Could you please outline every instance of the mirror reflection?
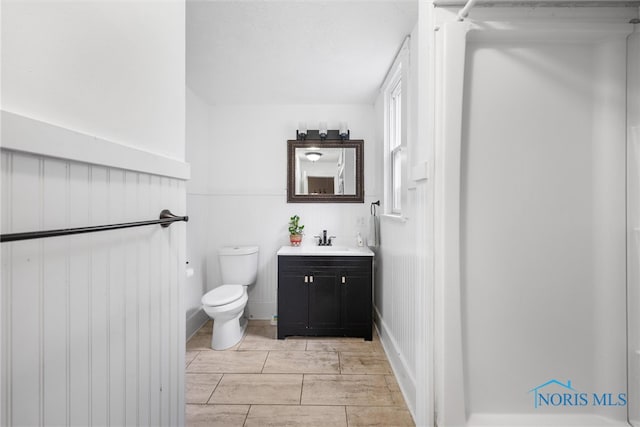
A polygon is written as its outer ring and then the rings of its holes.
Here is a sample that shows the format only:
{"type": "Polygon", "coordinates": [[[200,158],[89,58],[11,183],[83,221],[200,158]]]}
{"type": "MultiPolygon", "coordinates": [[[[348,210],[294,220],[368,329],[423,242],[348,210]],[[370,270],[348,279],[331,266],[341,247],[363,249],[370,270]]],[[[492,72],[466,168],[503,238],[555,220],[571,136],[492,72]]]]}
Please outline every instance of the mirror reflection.
{"type": "Polygon", "coordinates": [[[363,140],[291,140],[287,141],[287,201],[291,203],[319,202],[348,203],[363,203],[364,199],[363,176],[363,140]]]}
{"type": "Polygon", "coordinates": [[[295,195],[317,195],[321,194],[338,195],[356,195],[356,153],[355,148],[323,148],[316,146],[300,147],[295,149],[295,195]]]}

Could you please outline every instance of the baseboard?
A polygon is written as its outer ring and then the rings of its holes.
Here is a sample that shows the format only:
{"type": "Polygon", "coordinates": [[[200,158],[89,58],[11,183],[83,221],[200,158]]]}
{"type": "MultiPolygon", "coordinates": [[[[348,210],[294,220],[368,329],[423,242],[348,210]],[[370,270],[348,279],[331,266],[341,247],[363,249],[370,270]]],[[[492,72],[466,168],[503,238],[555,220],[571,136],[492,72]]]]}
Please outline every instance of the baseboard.
{"type": "Polygon", "coordinates": [[[209,319],[208,315],[201,309],[196,311],[190,316],[186,320],[186,338],[187,342],[209,319]]]}
{"type": "Polygon", "coordinates": [[[392,369],[397,380],[401,391],[414,420],[415,418],[415,409],[416,381],[410,370],[406,361],[397,343],[376,307],[374,307],[376,318],[375,326],[381,341],[384,350],[390,363],[392,369]]]}

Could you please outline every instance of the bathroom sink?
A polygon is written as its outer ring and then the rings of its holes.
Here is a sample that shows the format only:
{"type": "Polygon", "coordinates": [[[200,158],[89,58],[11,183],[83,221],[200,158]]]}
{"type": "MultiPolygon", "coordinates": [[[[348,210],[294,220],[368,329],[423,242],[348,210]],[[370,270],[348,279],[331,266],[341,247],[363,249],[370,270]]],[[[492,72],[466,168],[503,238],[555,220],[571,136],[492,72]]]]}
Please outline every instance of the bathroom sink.
{"type": "Polygon", "coordinates": [[[306,245],[297,247],[291,246],[283,246],[277,253],[277,255],[290,256],[374,256],[374,253],[367,247],[332,246],[322,246],[306,245]]]}
{"type": "Polygon", "coordinates": [[[357,251],[357,248],[352,248],[345,246],[303,246],[302,249],[303,252],[310,252],[314,254],[331,255],[344,255],[351,252],[357,251]]]}

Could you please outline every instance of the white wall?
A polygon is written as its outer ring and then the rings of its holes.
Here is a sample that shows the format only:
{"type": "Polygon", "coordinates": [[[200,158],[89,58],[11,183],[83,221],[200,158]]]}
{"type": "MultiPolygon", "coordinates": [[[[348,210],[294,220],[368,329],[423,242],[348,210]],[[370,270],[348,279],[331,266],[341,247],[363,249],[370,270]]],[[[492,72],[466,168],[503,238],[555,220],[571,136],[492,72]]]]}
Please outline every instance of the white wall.
{"type": "Polygon", "coordinates": [[[187,228],[187,257],[188,267],[193,269],[194,275],[186,279],[185,296],[186,326],[186,336],[190,337],[203,323],[207,321],[208,317],[201,309],[201,299],[206,291],[207,275],[207,233],[210,225],[208,195],[210,165],[209,164],[210,135],[209,116],[209,106],[187,87],[186,110],[186,159],[191,166],[192,173],[191,178],[187,183],[187,210],[190,216],[190,220],[187,228]]]}
{"type": "Polygon", "coordinates": [[[377,182],[378,168],[375,162],[378,148],[374,141],[374,111],[371,105],[223,105],[210,107],[209,156],[203,166],[209,169],[209,181],[205,198],[207,215],[205,228],[207,237],[207,290],[220,285],[219,265],[216,254],[219,247],[230,245],[258,245],[260,250],[258,279],[256,285],[251,288],[246,313],[249,317],[267,319],[276,313],[277,291],[275,253],[280,246],[289,244],[287,228],[289,217],[298,213],[306,231],[303,244],[313,244],[313,236],[327,229],[329,234],[337,236],[336,244],[355,244],[357,232],[365,233],[370,203],[380,198],[377,182]],[[295,138],[298,121],[306,121],[310,129],[318,121],[328,121],[329,127],[336,130],[340,121],[348,121],[353,139],[364,139],[365,204],[291,204],[286,202],[286,140],[295,138]]]}
{"type": "Polygon", "coordinates": [[[184,156],[185,60],[185,21],[184,2],[176,0],[164,2],[53,1],[49,2],[8,0],[3,2],[1,37],[2,59],[2,109],[62,127],[181,160],[184,156]]]}
{"type": "MultiPolygon", "coordinates": [[[[414,166],[425,161],[418,153],[424,151],[418,138],[418,91],[420,43],[416,26],[411,35],[408,59],[409,68],[403,76],[406,89],[406,99],[404,115],[406,122],[407,155],[404,171],[405,192],[402,198],[402,217],[398,218],[390,215],[381,215],[380,226],[380,247],[378,251],[374,301],[377,325],[397,378],[409,407],[415,418],[416,408],[416,388],[417,384],[416,369],[418,361],[416,345],[423,342],[427,334],[424,325],[417,325],[417,313],[424,308],[416,303],[416,296],[422,284],[418,278],[419,261],[426,261],[422,258],[423,250],[417,246],[424,244],[419,238],[418,230],[425,218],[425,211],[417,209],[418,198],[424,189],[424,182],[418,182],[412,174],[414,166]]],[[[376,100],[376,142],[380,147],[384,147],[384,98],[381,93],[376,100]]],[[[380,171],[384,170],[382,150],[376,162],[380,171]]],[[[376,176],[380,187],[384,186],[382,173],[376,176]]],[[[379,212],[383,213],[385,209],[384,203],[379,212]]]]}
{"type": "MultiPolygon", "coordinates": [[[[175,166],[185,172],[184,155],[184,4],[180,2],[55,2],[7,1],[2,3],[2,109],[17,114],[2,126],[2,233],[135,221],[155,218],[166,207],[178,214],[186,212],[184,174],[175,174],[175,166]],[[122,153],[122,161],[110,161],[109,168],[78,159],[75,152],[78,146],[94,152],[86,155],[86,159],[122,153]],[[60,143],[55,160],[32,149],[60,143]],[[147,162],[154,163],[155,174],[144,173],[147,162]]],[[[156,226],[100,233],[2,244],[2,344],[1,425],[182,425],[184,421],[184,316],[183,297],[185,250],[185,224],[179,223],[165,229],[156,226]]]]}

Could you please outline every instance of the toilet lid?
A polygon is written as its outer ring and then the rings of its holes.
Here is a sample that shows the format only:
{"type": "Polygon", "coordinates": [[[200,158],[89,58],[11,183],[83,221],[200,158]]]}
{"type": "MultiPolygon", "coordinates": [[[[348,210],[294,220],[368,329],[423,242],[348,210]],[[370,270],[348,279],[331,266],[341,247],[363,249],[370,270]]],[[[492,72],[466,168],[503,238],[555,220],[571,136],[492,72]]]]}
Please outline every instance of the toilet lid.
{"type": "Polygon", "coordinates": [[[259,246],[235,246],[233,247],[223,247],[218,250],[218,254],[224,256],[240,256],[253,254],[259,251],[259,246]]]}
{"type": "Polygon", "coordinates": [[[203,305],[212,306],[218,306],[228,304],[241,298],[244,292],[243,285],[222,285],[206,293],[202,298],[203,305]]]}

